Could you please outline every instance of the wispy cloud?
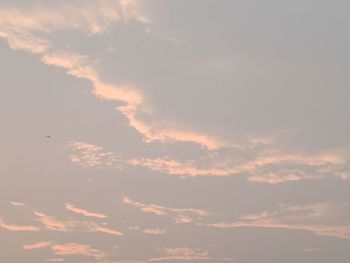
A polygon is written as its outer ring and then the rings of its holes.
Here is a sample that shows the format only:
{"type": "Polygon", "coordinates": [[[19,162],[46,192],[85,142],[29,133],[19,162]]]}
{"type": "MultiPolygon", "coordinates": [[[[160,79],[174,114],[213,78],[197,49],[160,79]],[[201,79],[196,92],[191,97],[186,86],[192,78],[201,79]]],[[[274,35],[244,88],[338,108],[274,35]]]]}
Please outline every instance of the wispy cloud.
{"type": "Polygon", "coordinates": [[[346,180],[350,178],[348,169],[350,162],[345,154],[337,153],[325,153],[313,154],[291,153],[280,151],[279,152],[271,151],[271,145],[264,145],[264,150],[251,149],[247,147],[240,149],[233,149],[224,155],[219,153],[206,155],[196,160],[180,161],[169,157],[163,158],[148,158],[144,157],[131,159],[120,153],[107,152],[103,147],[95,145],[78,142],[70,142],[67,147],[74,153],[70,156],[72,161],[85,166],[96,167],[111,167],[115,166],[122,168],[128,165],[145,167],[151,170],[172,175],[189,176],[229,176],[242,175],[246,177],[248,181],[256,183],[278,184],[282,183],[305,180],[320,180],[330,178],[342,180],[346,180]]]}
{"type": "Polygon", "coordinates": [[[70,211],[77,214],[83,215],[83,216],[96,218],[103,219],[108,218],[108,216],[106,215],[94,212],[91,212],[84,209],[78,208],[71,204],[67,203],[66,205],[65,203],[65,208],[70,211]]]}
{"type": "Polygon", "coordinates": [[[34,250],[46,248],[51,246],[52,242],[48,242],[45,241],[41,242],[31,244],[27,244],[23,245],[23,249],[28,250],[34,250]]]}
{"type": "Polygon", "coordinates": [[[207,251],[197,250],[185,247],[175,247],[173,248],[165,248],[161,249],[161,250],[164,255],[164,256],[153,258],[148,260],[148,262],[153,262],[164,261],[173,260],[190,261],[203,260],[207,260],[212,259],[207,255],[209,254],[207,251]]]}
{"type": "Polygon", "coordinates": [[[191,222],[195,219],[197,219],[208,216],[209,214],[206,210],[202,209],[186,208],[171,208],[154,204],[147,204],[131,200],[128,196],[123,196],[123,203],[129,205],[133,206],[140,209],[141,211],[145,213],[149,213],[153,214],[157,216],[162,216],[169,215],[173,217],[176,221],[178,223],[187,223],[191,222]],[[181,218],[185,218],[188,220],[181,220],[181,218]]]}
{"type": "Polygon", "coordinates": [[[101,167],[99,166],[120,168],[122,161],[120,155],[112,152],[105,152],[101,146],[79,142],[68,142],[67,147],[73,152],[70,156],[71,161],[80,165],[87,167],[101,167]]]}
{"type": "Polygon", "coordinates": [[[17,207],[24,207],[27,205],[25,204],[20,202],[10,201],[10,203],[9,201],[10,205],[17,207]]]}
{"type": "Polygon", "coordinates": [[[3,219],[0,218],[0,227],[6,230],[16,232],[21,232],[25,231],[30,232],[38,232],[40,230],[39,227],[34,226],[30,226],[18,225],[5,223],[3,219]]]}
{"type": "Polygon", "coordinates": [[[68,256],[77,255],[91,257],[98,259],[99,258],[103,258],[107,256],[106,252],[103,251],[92,247],[89,245],[82,244],[76,243],[69,243],[65,244],[55,244],[51,247],[55,255],[62,256],[68,256]]]}
{"type": "Polygon", "coordinates": [[[34,214],[36,216],[36,220],[37,220],[43,224],[47,230],[57,231],[66,232],[70,230],[76,226],[76,222],[70,221],[62,221],[55,218],[44,213],[35,211],[34,214]]]}
{"type": "Polygon", "coordinates": [[[151,235],[163,235],[167,233],[167,230],[166,229],[154,228],[149,228],[141,230],[143,231],[143,233],[151,235]]]}
{"type": "Polygon", "coordinates": [[[324,236],[328,236],[346,239],[350,239],[350,223],[343,218],[348,218],[350,210],[349,204],[335,204],[322,203],[318,204],[315,204],[303,206],[296,206],[280,205],[278,209],[270,211],[265,211],[258,214],[252,214],[241,217],[237,220],[232,222],[221,222],[206,224],[199,223],[199,225],[220,228],[243,228],[247,227],[298,230],[303,230],[311,232],[316,235],[324,236]]]}
{"type": "Polygon", "coordinates": [[[89,232],[98,232],[112,235],[117,236],[123,236],[123,233],[117,230],[105,227],[106,226],[101,226],[95,223],[91,222],[85,222],[83,225],[87,228],[89,232]]]}
{"type": "MultiPolygon", "coordinates": [[[[241,174],[246,174],[251,175],[250,180],[253,181],[258,177],[253,177],[260,172],[263,168],[270,167],[275,169],[280,166],[284,167],[295,166],[310,167],[322,169],[334,167],[339,169],[339,165],[344,164],[345,160],[339,156],[328,154],[323,154],[311,156],[299,154],[295,155],[287,154],[281,154],[277,155],[265,154],[265,155],[252,160],[244,160],[222,161],[218,160],[210,167],[206,167],[196,161],[184,162],[180,162],[169,158],[163,159],[159,158],[157,159],[143,158],[130,160],[129,163],[135,165],[144,166],[149,168],[154,171],[158,171],[176,175],[201,176],[227,176],[241,174]]],[[[286,177],[285,180],[291,180],[291,178],[286,177]]],[[[281,183],[283,178],[278,177],[281,183]]]]}
{"type": "MultiPolygon", "coordinates": [[[[51,231],[66,232],[81,231],[86,232],[90,232],[103,233],[112,235],[117,236],[121,236],[124,234],[117,230],[100,225],[94,222],[74,220],[61,220],[54,217],[41,212],[34,212],[36,219],[44,225],[46,229],[51,231]]],[[[89,216],[87,217],[100,218],[105,218],[103,217],[96,217],[94,213],[93,216],[89,216]]]]}
{"type": "Polygon", "coordinates": [[[101,34],[107,30],[110,25],[122,21],[133,20],[142,23],[146,23],[150,20],[143,15],[139,2],[135,0],[109,0],[103,1],[84,2],[77,4],[62,4],[58,3],[52,6],[40,6],[25,11],[14,8],[0,9],[0,37],[6,40],[11,48],[22,50],[39,55],[44,64],[66,69],[67,73],[78,78],[83,78],[92,82],[96,96],[102,99],[119,101],[125,104],[117,108],[126,118],[130,126],[142,135],[146,142],[158,141],[164,143],[177,141],[195,143],[212,150],[223,146],[222,142],[203,134],[169,127],[160,121],[152,122],[146,122],[138,117],[144,110],[144,95],[134,87],[128,86],[106,84],[101,80],[97,71],[94,67],[94,62],[90,61],[88,57],[77,53],[63,51],[56,48],[54,42],[50,37],[53,32],[75,30],[91,35],[101,34]]]}

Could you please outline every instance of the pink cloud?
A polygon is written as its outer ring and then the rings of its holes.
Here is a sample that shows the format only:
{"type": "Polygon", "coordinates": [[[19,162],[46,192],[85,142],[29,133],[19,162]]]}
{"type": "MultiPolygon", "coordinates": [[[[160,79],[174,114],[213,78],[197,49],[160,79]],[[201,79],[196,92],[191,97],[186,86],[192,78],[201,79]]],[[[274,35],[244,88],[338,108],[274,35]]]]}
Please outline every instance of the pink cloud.
{"type": "MultiPolygon", "coordinates": [[[[328,154],[308,156],[306,155],[293,155],[288,154],[284,155],[270,155],[259,157],[253,160],[243,161],[237,164],[230,164],[228,161],[220,164],[214,164],[213,167],[208,167],[200,168],[194,161],[186,162],[180,162],[169,158],[165,159],[157,158],[159,159],[142,158],[129,160],[128,162],[133,165],[144,166],[154,171],[166,172],[166,173],[174,175],[203,176],[227,176],[246,173],[251,174],[256,174],[262,168],[275,165],[302,165],[312,167],[334,166],[338,166],[345,163],[345,161],[341,156],[328,154]]],[[[291,180],[291,176],[285,179],[291,180]]]]}
{"type": "Polygon", "coordinates": [[[102,258],[106,257],[107,254],[105,252],[98,249],[93,248],[89,245],[82,244],[76,243],[69,243],[65,244],[56,244],[52,246],[52,249],[55,255],[62,256],[67,256],[78,255],[97,258],[102,258]]]}
{"type": "Polygon", "coordinates": [[[51,216],[49,216],[44,213],[38,212],[34,212],[34,214],[36,217],[36,219],[44,225],[46,229],[54,231],[57,231],[66,232],[70,230],[74,227],[76,226],[76,222],[73,222],[61,221],[51,216]]]}
{"type": "Polygon", "coordinates": [[[205,210],[201,209],[185,208],[171,208],[163,206],[152,204],[147,204],[131,200],[128,196],[123,196],[123,203],[140,209],[142,212],[149,213],[153,214],[157,216],[163,216],[167,215],[171,216],[175,219],[177,223],[187,223],[191,222],[195,219],[208,216],[210,214],[205,210]]]}
{"type": "Polygon", "coordinates": [[[0,217],[0,227],[1,227],[6,230],[16,232],[26,232],[24,231],[31,232],[38,232],[39,230],[39,228],[35,226],[29,226],[17,225],[5,223],[0,217]]]}
{"type": "Polygon", "coordinates": [[[89,232],[98,232],[112,235],[117,236],[122,236],[125,235],[121,232],[117,230],[101,226],[100,226],[95,223],[87,222],[83,225],[88,229],[89,232]]]}
{"type": "Polygon", "coordinates": [[[52,41],[50,41],[50,37],[44,38],[35,33],[39,32],[52,33],[56,31],[72,30],[79,30],[90,35],[97,34],[102,34],[112,24],[125,20],[135,20],[142,23],[147,23],[150,21],[142,13],[139,2],[134,0],[109,1],[107,0],[96,5],[87,3],[78,6],[73,4],[65,5],[58,5],[54,7],[38,7],[28,11],[23,11],[15,9],[8,9],[0,10],[0,37],[4,38],[9,44],[11,48],[22,50],[39,55],[43,63],[53,66],[66,69],[67,73],[78,78],[83,78],[92,82],[94,89],[94,94],[98,97],[103,99],[119,101],[125,104],[117,108],[126,118],[130,126],[143,136],[146,142],[158,141],[164,143],[177,141],[182,142],[190,142],[195,143],[212,150],[223,146],[222,142],[203,134],[166,127],[159,121],[155,124],[143,121],[138,117],[145,107],[144,102],[144,95],[134,87],[118,85],[110,85],[103,82],[94,68],[93,63],[85,56],[80,54],[54,50],[52,41]]]}
{"type": "Polygon", "coordinates": [[[40,242],[36,243],[23,245],[23,249],[28,250],[33,250],[46,248],[51,246],[52,242],[40,242]]]}
{"type": "Polygon", "coordinates": [[[160,250],[163,252],[164,256],[150,259],[147,261],[152,262],[162,261],[175,260],[187,261],[204,260],[208,260],[212,258],[208,257],[208,253],[207,251],[195,250],[185,247],[176,247],[174,248],[165,248],[160,250]]]}
{"type": "Polygon", "coordinates": [[[84,209],[78,208],[71,204],[65,204],[65,208],[70,211],[74,213],[82,215],[88,217],[98,218],[101,219],[108,218],[108,216],[103,214],[92,212],[90,212],[84,209]]]}
{"type": "Polygon", "coordinates": [[[224,229],[227,228],[243,228],[245,227],[258,228],[287,229],[292,230],[303,230],[311,232],[316,235],[334,237],[346,239],[350,239],[350,227],[349,223],[345,221],[342,224],[340,218],[350,216],[346,213],[349,211],[349,204],[343,204],[337,205],[335,204],[321,203],[319,204],[301,206],[296,206],[280,205],[279,209],[270,211],[265,211],[261,213],[243,216],[238,220],[231,222],[220,222],[205,224],[200,223],[199,225],[224,229]],[[334,224],[334,222],[339,222],[338,224],[334,224]]]}

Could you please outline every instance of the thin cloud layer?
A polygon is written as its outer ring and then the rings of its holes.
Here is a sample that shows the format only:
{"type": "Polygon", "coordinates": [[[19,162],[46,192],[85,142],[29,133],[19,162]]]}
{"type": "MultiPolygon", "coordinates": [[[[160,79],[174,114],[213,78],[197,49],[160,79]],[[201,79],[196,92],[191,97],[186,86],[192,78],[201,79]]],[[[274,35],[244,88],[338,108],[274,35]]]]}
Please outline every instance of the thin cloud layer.
{"type": "Polygon", "coordinates": [[[161,250],[164,255],[165,256],[149,259],[148,262],[168,261],[172,260],[185,261],[187,261],[207,260],[211,258],[207,255],[210,254],[206,251],[196,250],[186,247],[173,247],[169,248],[165,248],[161,249],[161,250]]]}
{"type": "Polygon", "coordinates": [[[165,158],[148,158],[144,157],[131,159],[120,153],[107,152],[100,146],[78,142],[70,142],[67,147],[74,153],[70,157],[72,162],[85,166],[94,167],[110,167],[117,166],[119,170],[129,166],[138,166],[145,167],[153,171],[165,173],[170,175],[191,176],[231,176],[242,175],[246,177],[248,181],[255,183],[279,184],[284,183],[306,180],[322,180],[331,178],[341,180],[348,180],[350,176],[348,169],[350,162],[348,156],[344,153],[327,153],[313,154],[291,153],[273,150],[278,146],[268,144],[259,149],[247,147],[231,149],[228,153],[221,154],[219,150],[216,154],[210,154],[196,160],[184,161],[176,160],[169,157],[165,158]]]}
{"type": "Polygon", "coordinates": [[[350,239],[350,210],[347,189],[350,179],[350,154],[346,136],[349,126],[344,117],[348,116],[346,58],[347,28],[333,26],[334,20],[343,23],[348,20],[346,12],[332,17],[334,10],[341,8],[322,3],[316,10],[311,4],[296,0],[284,5],[274,1],[252,4],[245,1],[194,1],[90,0],[31,1],[3,0],[0,6],[0,49],[3,93],[0,112],[3,116],[2,157],[1,175],[0,228],[4,253],[0,257],[0,262],[45,261],[50,262],[73,261],[104,263],[188,262],[203,261],[213,262],[228,261],[259,263],[277,262],[282,258],[290,261],[315,263],[321,252],[325,261],[347,261],[346,247],[350,239]],[[90,89],[92,97],[79,88],[85,85],[90,89]],[[319,31],[324,31],[324,39],[320,38],[319,31]]]}
{"type": "Polygon", "coordinates": [[[247,228],[245,227],[258,228],[285,229],[292,230],[303,230],[311,232],[316,235],[334,237],[344,239],[350,239],[350,225],[347,219],[350,213],[350,208],[349,204],[337,204],[322,203],[318,204],[315,204],[303,206],[296,206],[280,205],[279,209],[275,210],[267,211],[257,214],[252,214],[244,216],[233,222],[220,222],[208,224],[199,224],[201,225],[218,228],[247,228]]]}

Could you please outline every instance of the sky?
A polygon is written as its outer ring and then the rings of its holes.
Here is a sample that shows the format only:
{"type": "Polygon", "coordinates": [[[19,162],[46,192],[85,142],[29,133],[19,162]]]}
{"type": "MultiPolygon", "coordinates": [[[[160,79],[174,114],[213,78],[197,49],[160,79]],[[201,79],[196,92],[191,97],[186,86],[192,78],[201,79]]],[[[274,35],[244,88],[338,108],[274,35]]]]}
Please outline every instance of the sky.
{"type": "Polygon", "coordinates": [[[340,0],[219,0],[0,0],[0,118],[1,122],[0,151],[0,262],[135,263],[167,262],[306,263],[347,263],[350,257],[350,124],[349,120],[350,110],[350,36],[348,32],[350,1],[340,0]]]}

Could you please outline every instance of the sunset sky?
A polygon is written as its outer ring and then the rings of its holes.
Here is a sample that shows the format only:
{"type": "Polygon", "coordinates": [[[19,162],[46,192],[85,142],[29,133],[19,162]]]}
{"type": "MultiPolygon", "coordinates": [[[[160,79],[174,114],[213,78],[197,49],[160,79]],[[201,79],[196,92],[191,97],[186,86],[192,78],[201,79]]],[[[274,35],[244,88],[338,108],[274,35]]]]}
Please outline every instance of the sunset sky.
{"type": "Polygon", "coordinates": [[[348,263],[350,256],[350,25],[350,1],[339,0],[31,0],[0,0],[0,121],[0,263],[38,263],[45,262],[94,263],[208,262],[264,263],[348,263]]]}

